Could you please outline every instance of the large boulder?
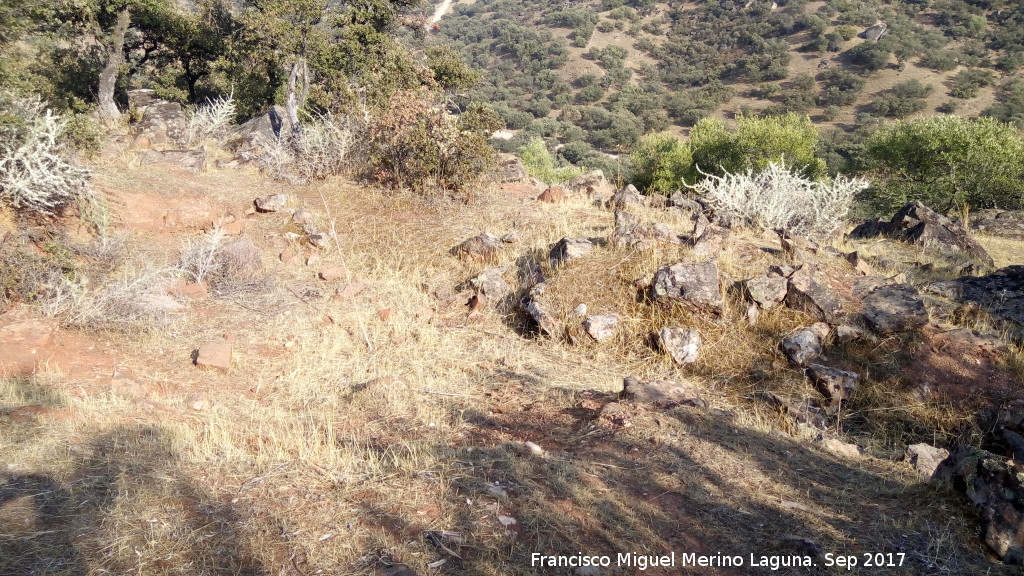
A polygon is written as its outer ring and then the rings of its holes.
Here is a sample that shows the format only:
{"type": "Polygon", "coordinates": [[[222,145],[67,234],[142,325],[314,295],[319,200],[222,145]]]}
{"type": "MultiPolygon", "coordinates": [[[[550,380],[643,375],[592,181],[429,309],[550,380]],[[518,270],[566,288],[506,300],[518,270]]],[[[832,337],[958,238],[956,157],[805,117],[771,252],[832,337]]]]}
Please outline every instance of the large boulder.
{"type": "Polygon", "coordinates": [[[892,284],[878,287],[867,294],[863,299],[862,315],[874,332],[880,335],[909,331],[926,325],[929,320],[929,315],[923,300],[916,289],[912,286],[904,284],[892,284]]]}
{"type": "Polygon", "coordinates": [[[703,262],[695,263],[681,263],[661,268],[655,273],[651,286],[652,297],[655,301],[682,304],[690,307],[709,310],[717,312],[721,310],[722,298],[719,280],[717,261],[714,259],[703,262]]]}
{"type": "Polygon", "coordinates": [[[129,105],[140,118],[135,127],[138,132],[138,139],[143,140],[153,145],[181,145],[185,144],[188,121],[180,104],[157,98],[153,90],[145,89],[129,91],[129,105]]]}
{"type": "Polygon", "coordinates": [[[954,223],[950,219],[935,212],[920,202],[915,201],[904,205],[887,223],[874,219],[857,226],[850,234],[851,238],[860,239],[884,236],[919,246],[948,255],[965,255],[989,266],[994,266],[992,258],[982,246],[968,235],[962,227],[954,223]]]}
{"type": "Polygon", "coordinates": [[[279,145],[279,140],[292,135],[292,127],[285,108],[275,105],[265,113],[255,117],[231,130],[225,140],[226,148],[232,152],[238,160],[245,162],[253,162],[262,163],[273,148],[279,145]]]}
{"type": "Polygon", "coordinates": [[[951,481],[955,489],[964,493],[981,513],[983,540],[1007,564],[1024,565],[1024,474],[1018,464],[979,448],[964,446],[959,449],[941,465],[935,475],[951,481]]]}

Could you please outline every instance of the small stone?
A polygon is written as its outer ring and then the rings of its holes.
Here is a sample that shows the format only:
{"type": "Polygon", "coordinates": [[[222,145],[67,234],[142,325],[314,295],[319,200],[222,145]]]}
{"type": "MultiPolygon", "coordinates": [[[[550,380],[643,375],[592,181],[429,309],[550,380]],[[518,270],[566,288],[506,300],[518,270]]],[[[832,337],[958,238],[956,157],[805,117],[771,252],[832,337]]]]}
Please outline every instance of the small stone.
{"type": "Polygon", "coordinates": [[[692,385],[658,379],[643,381],[633,375],[624,379],[621,397],[639,403],[667,406],[683,404],[695,406],[703,406],[704,402],[700,398],[696,389],[692,385]]]}
{"type": "Polygon", "coordinates": [[[291,248],[287,248],[281,252],[279,256],[279,260],[284,264],[289,264],[294,261],[295,257],[295,252],[291,248]]]}
{"type": "Polygon", "coordinates": [[[498,300],[512,291],[511,286],[504,280],[505,268],[488,268],[476,277],[470,280],[470,284],[481,293],[491,299],[498,300]]]}
{"type": "Polygon", "coordinates": [[[286,205],[289,197],[285,194],[274,194],[271,195],[255,199],[254,203],[257,209],[261,212],[275,212],[283,209],[286,205]]]}
{"type": "Polygon", "coordinates": [[[722,301],[717,262],[713,259],[708,261],[693,264],[681,263],[661,268],[655,273],[651,287],[654,300],[659,301],[676,302],[697,308],[705,308],[716,312],[721,309],[722,301]]]}
{"type": "Polygon", "coordinates": [[[312,222],[313,218],[313,213],[306,209],[300,209],[295,211],[292,215],[291,219],[293,223],[300,224],[307,224],[312,222]]]}
{"type": "Polygon", "coordinates": [[[858,445],[847,443],[835,438],[828,438],[818,441],[821,446],[833,454],[847,458],[856,459],[862,457],[862,451],[858,445]]]}
{"type": "Polygon", "coordinates": [[[307,235],[307,240],[309,244],[317,248],[324,248],[328,245],[328,240],[326,235],[319,233],[313,233],[307,235]]]}
{"type": "Polygon", "coordinates": [[[511,243],[516,243],[520,241],[520,237],[517,231],[510,231],[501,237],[500,240],[504,243],[508,244],[511,243]]]}
{"type": "Polygon", "coordinates": [[[563,328],[561,323],[558,319],[548,312],[545,306],[535,300],[530,300],[524,310],[534,319],[541,331],[549,336],[556,337],[561,336],[563,332],[563,328]]]}
{"type": "Polygon", "coordinates": [[[776,275],[767,275],[756,276],[746,281],[744,285],[750,298],[764,310],[768,310],[782,302],[785,298],[788,290],[788,282],[786,278],[776,275]]]}
{"type": "Polygon", "coordinates": [[[807,365],[806,373],[819,392],[835,406],[848,399],[856,389],[859,379],[859,374],[824,365],[811,363],[807,365]]]}
{"type": "Polygon", "coordinates": [[[823,341],[827,336],[830,330],[829,326],[824,323],[817,323],[809,327],[804,328],[783,339],[781,346],[784,353],[794,365],[802,366],[821,355],[823,341]]]}
{"type": "Polygon", "coordinates": [[[942,448],[938,448],[924,443],[920,443],[908,446],[906,458],[919,474],[922,480],[927,481],[931,480],[938,467],[950,454],[948,450],[942,448]]]}
{"type": "Polygon", "coordinates": [[[452,249],[452,253],[461,260],[478,261],[478,262],[487,261],[495,259],[504,247],[504,242],[498,237],[488,232],[485,232],[464,241],[452,249]]]}
{"type": "Polygon", "coordinates": [[[320,279],[330,282],[343,278],[347,272],[344,267],[337,266],[335,267],[327,267],[320,270],[319,275],[320,279]]]}
{"type": "Polygon", "coordinates": [[[550,253],[550,261],[552,266],[556,267],[583,256],[592,250],[594,246],[588,239],[582,238],[562,238],[552,249],[550,253]]]}
{"type": "Polygon", "coordinates": [[[378,318],[383,321],[388,321],[392,319],[395,315],[395,310],[390,307],[379,310],[377,313],[378,318]]]}
{"type": "Polygon", "coordinates": [[[594,340],[600,342],[613,338],[617,333],[617,329],[620,319],[617,314],[606,314],[602,315],[595,315],[587,317],[583,322],[583,327],[594,340]]]}
{"type": "Polygon", "coordinates": [[[212,405],[207,393],[203,392],[204,393],[193,394],[186,399],[186,405],[191,409],[197,411],[207,411],[211,409],[212,405]]]}
{"type": "Polygon", "coordinates": [[[565,197],[565,192],[563,188],[559,186],[550,186],[538,196],[537,200],[547,203],[558,203],[564,201],[565,197]]]}
{"type": "Polygon", "coordinates": [[[698,358],[702,340],[699,332],[693,328],[677,327],[673,328],[665,327],[659,332],[659,340],[662,348],[669,353],[677,364],[686,364],[695,362],[698,358]]]}
{"type": "Polygon", "coordinates": [[[588,309],[586,303],[580,303],[574,310],[574,314],[578,317],[582,317],[586,316],[588,309]]]}
{"type": "Polygon", "coordinates": [[[926,325],[929,320],[929,315],[922,298],[914,287],[904,284],[882,286],[870,292],[863,300],[864,305],[862,312],[864,318],[876,334],[883,335],[893,333],[909,331],[926,325]]]}
{"type": "Polygon", "coordinates": [[[366,289],[366,285],[359,282],[353,282],[337,289],[333,299],[343,301],[351,299],[357,296],[366,289]]]}
{"type": "Polygon", "coordinates": [[[225,372],[230,372],[232,353],[232,344],[227,341],[222,341],[218,342],[208,342],[199,347],[195,363],[197,367],[213,369],[225,372]]]}

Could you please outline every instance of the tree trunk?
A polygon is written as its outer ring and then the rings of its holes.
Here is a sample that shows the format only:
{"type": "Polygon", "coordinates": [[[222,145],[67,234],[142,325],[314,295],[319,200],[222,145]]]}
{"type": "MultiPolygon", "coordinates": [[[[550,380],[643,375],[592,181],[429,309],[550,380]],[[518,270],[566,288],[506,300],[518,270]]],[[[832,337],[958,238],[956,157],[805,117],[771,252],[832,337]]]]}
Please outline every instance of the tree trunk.
{"type": "Polygon", "coordinates": [[[124,62],[123,53],[126,35],[130,22],[130,14],[126,6],[118,12],[115,26],[109,38],[107,46],[106,63],[99,76],[98,103],[98,108],[101,119],[107,122],[114,123],[120,121],[121,113],[115,101],[114,94],[120,66],[124,62]]]}
{"type": "Polygon", "coordinates": [[[304,58],[300,58],[298,61],[292,64],[289,80],[286,104],[288,118],[291,125],[292,136],[297,138],[302,134],[302,129],[298,114],[298,109],[304,104],[309,92],[310,86],[308,66],[304,58]],[[297,94],[296,89],[296,85],[301,75],[301,94],[297,94]]]}

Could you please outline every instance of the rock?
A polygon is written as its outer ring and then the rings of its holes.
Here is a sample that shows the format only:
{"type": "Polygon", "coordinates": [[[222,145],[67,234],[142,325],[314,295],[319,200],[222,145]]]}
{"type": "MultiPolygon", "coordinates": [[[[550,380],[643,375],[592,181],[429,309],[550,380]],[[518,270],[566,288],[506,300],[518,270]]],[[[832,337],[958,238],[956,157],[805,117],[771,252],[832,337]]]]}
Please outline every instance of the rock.
{"type": "Polygon", "coordinates": [[[129,91],[129,106],[142,116],[135,127],[139,134],[137,142],[144,139],[147,147],[153,145],[164,145],[169,144],[182,145],[186,144],[188,120],[185,115],[182,107],[179,103],[171,102],[157,98],[152,90],[141,89],[129,91]]]}
{"type": "Polygon", "coordinates": [[[788,279],[775,275],[766,274],[761,276],[756,276],[745,281],[744,284],[748,297],[763,310],[767,310],[773,308],[784,300],[788,291],[788,279]]]}
{"type": "Polygon", "coordinates": [[[594,246],[588,239],[582,238],[563,238],[550,250],[550,260],[552,267],[556,267],[583,256],[592,250],[594,246]]]}
{"type": "Polygon", "coordinates": [[[195,394],[188,397],[185,402],[186,406],[195,411],[207,411],[212,408],[212,404],[207,393],[204,392],[195,394]]]}
{"type": "Polygon", "coordinates": [[[307,209],[302,209],[295,210],[292,214],[291,219],[292,222],[300,225],[304,225],[311,224],[313,220],[313,213],[307,209]]]}
{"type": "Polygon", "coordinates": [[[537,200],[547,203],[559,203],[565,200],[565,192],[563,188],[559,186],[550,186],[541,193],[537,198],[537,200]]]}
{"type": "Polygon", "coordinates": [[[494,300],[500,299],[511,292],[512,288],[504,279],[505,268],[488,268],[469,281],[471,285],[488,298],[494,300]]]}
{"type": "Polygon", "coordinates": [[[872,266],[862,257],[858,251],[854,251],[845,256],[846,260],[859,272],[863,275],[868,276],[872,276],[876,274],[872,266]]]}
{"type": "Polygon", "coordinates": [[[288,196],[285,194],[273,194],[268,196],[254,199],[254,204],[259,212],[275,212],[284,209],[288,201],[288,196]]]}
{"type": "Polygon", "coordinates": [[[616,314],[605,314],[601,315],[593,315],[586,318],[582,323],[584,328],[593,339],[600,342],[613,338],[617,333],[617,328],[621,318],[616,314]]]}
{"type": "Polygon", "coordinates": [[[354,298],[366,290],[366,285],[360,282],[353,282],[337,289],[333,299],[340,301],[350,300],[350,299],[354,298]]]}
{"type": "Polygon", "coordinates": [[[561,337],[564,333],[564,327],[559,319],[553,314],[549,310],[546,305],[538,301],[543,295],[546,285],[542,282],[533,287],[530,291],[530,298],[523,306],[523,310],[528,313],[538,326],[542,333],[552,337],[561,337]]]}
{"type": "Polygon", "coordinates": [[[827,287],[816,279],[816,267],[810,264],[806,264],[789,276],[789,284],[785,302],[789,308],[804,312],[821,321],[832,323],[836,322],[844,313],[842,306],[837,296],[827,287]]]}
{"type": "Polygon", "coordinates": [[[320,270],[319,274],[319,278],[325,281],[330,282],[346,277],[347,271],[344,267],[338,266],[327,267],[320,270]]]}
{"type": "Polygon", "coordinates": [[[263,165],[271,153],[279,144],[279,139],[290,137],[293,131],[285,107],[275,105],[265,113],[255,117],[230,131],[225,140],[225,147],[234,154],[237,159],[243,162],[255,162],[263,165]]]}
{"type": "Polygon", "coordinates": [[[875,333],[882,335],[908,331],[919,328],[927,324],[929,320],[929,315],[923,300],[914,287],[904,284],[882,286],[870,292],[863,300],[862,314],[869,325],[875,333]]]}
{"type": "Polygon", "coordinates": [[[748,324],[752,326],[756,325],[759,319],[760,315],[760,309],[756,303],[750,303],[747,308],[746,315],[747,320],[748,324]]]}
{"type": "Polygon", "coordinates": [[[836,455],[851,459],[856,459],[862,457],[862,449],[855,444],[847,443],[835,438],[824,438],[818,441],[818,444],[830,452],[836,455]]]}
{"type": "Polygon", "coordinates": [[[990,267],[994,266],[992,258],[980,244],[969,236],[963,228],[919,202],[915,201],[904,205],[892,218],[889,222],[882,222],[876,219],[863,223],[850,232],[850,237],[856,239],[884,236],[923,247],[928,250],[934,250],[946,255],[956,255],[963,254],[980,261],[990,267]]]}
{"type": "Polygon", "coordinates": [[[828,421],[824,412],[815,400],[805,398],[798,401],[792,401],[772,392],[763,392],[758,394],[759,398],[781,409],[794,418],[797,423],[806,425],[818,430],[824,430],[828,428],[828,421]]]}
{"type": "Polygon", "coordinates": [[[519,243],[520,239],[519,233],[513,230],[504,235],[499,239],[504,243],[508,244],[519,243]]]}
{"type": "Polygon", "coordinates": [[[55,325],[50,322],[33,318],[25,311],[17,310],[0,316],[0,377],[16,377],[29,375],[48,360],[55,350],[55,325]]]}
{"type": "Polygon", "coordinates": [[[930,481],[939,466],[950,454],[948,450],[941,448],[934,447],[924,443],[920,443],[908,446],[906,459],[914,468],[919,474],[922,480],[926,481],[930,481]]]}
{"type": "Polygon", "coordinates": [[[1017,465],[991,453],[971,446],[963,446],[941,464],[934,476],[949,480],[955,489],[964,493],[980,512],[983,538],[986,544],[1007,564],[1019,565],[1024,563],[1024,477],[1017,465]]]}
{"type": "Polygon", "coordinates": [[[232,355],[232,343],[228,341],[219,341],[215,342],[208,342],[199,347],[194,364],[198,367],[218,370],[226,373],[230,371],[232,355]]]}
{"type": "Polygon", "coordinates": [[[1014,265],[997,270],[989,275],[977,277],[967,276],[953,280],[933,283],[923,288],[927,291],[961,303],[976,305],[994,318],[1019,337],[1024,335],[1024,265],[1014,265]]]}
{"type": "Polygon", "coordinates": [[[867,331],[861,328],[851,325],[845,324],[837,327],[835,332],[837,340],[841,343],[847,343],[857,341],[875,341],[877,339],[867,331]]]}
{"type": "Polygon", "coordinates": [[[970,213],[969,218],[971,231],[981,232],[988,235],[1020,240],[1024,240],[1024,210],[1013,210],[985,209],[970,213]]]}
{"type": "Polygon", "coordinates": [[[857,387],[859,375],[855,373],[824,365],[812,363],[807,363],[806,374],[819,392],[836,407],[842,402],[848,400],[857,387]]]}
{"type": "Polygon", "coordinates": [[[312,246],[316,248],[321,249],[328,247],[329,241],[328,236],[324,234],[315,232],[307,234],[306,241],[312,246]]]}
{"type": "Polygon", "coordinates": [[[209,296],[209,285],[206,281],[190,283],[182,280],[177,284],[172,286],[167,289],[168,293],[178,297],[182,297],[194,300],[199,300],[204,299],[209,296]]]}
{"type": "Polygon", "coordinates": [[[702,309],[709,309],[716,312],[721,310],[722,298],[718,274],[717,260],[713,259],[705,262],[691,264],[681,263],[661,268],[655,273],[651,286],[652,297],[656,301],[681,304],[702,309]]]}
{"type": "Polygon", "coordinates": [[[871,41],[877,42],[887,32],[887,25],[884,23],[878,23],[868,28],[860,34],[861,37],[871,41]]]}
{"type": "Polygon", "coordinates": [[[811,326],[799,330],[782,340],[781,346],[784,353],[794,365],[803,366],[821,355],[823,342],[830,330],[827,324],[819,322],[811,326]]]}
{"type": "Polygon", "coordinates": [[[699,332],[693,328],[677,327],[673,328],[665,327],[659,332],[659,341],[662,348],[669,353],[677,364],[686,364],[695,362],[698,358],[702,340],[699,332]]]}
{"type": "Polygon", "coordinates": [[[495,259],[504,247],[504,244],[499,237],[488,232],[485,232],[464,241],[452,249],[452,253],[461,260],[478,261],[490,261],[495,259]]]}
{"type": "Polygon", "coordinates": [[[615,209],[627,208],[633,206],[642,207],[646,205],[645,197],[631,184],[628,184],[618,192],[613,195],[609,202],[609,207],[615,209]]]}
{"type": "Polygon", "coordinates": [[[680,237],[665,224],[649,222],[641,223],[637,217],[617,209],[616,213],[616,229],[611,238],[612,243],[617,246],[644,250],[656,248],[660,245],[681,245],[680,237]]]}
{"type": "Polygon", "coordinates": [[[417,573],[408,566],[404,564],[392,564],[385,566],[381,566],[379,570],[381,576],[418,576],[417,573]]]}
{"type": "Polygon", "coordinates": [[[647,381],[643,381],[633,375],[624,379],[623,390],[620,395],[624,399],[643,404],[652,404],[660,406],[670,406],[684,404],[694,406],[705,406],[704,401],[700,397],[695,387],[688,384],[683,384],[672,381],[656,379],[647,381]]]}
{"type": "Polygon", "coordinates": [[[528,173],[519,157],[513,154],[502,153],[498,155],[496,174],[499,182],[504,183],[523,182],[529,179],[528,173]]]}
{"type": "Polygon", "coordinates": [[[190,172],[197,173],[204,171],[206,163],[206,155],[205,150],[148,150],[142,155],[141,164],[165,164],[178,166],[190,172]]]}
{"type": "Polygon", "coordinates": [[[725,247],[730,234],[730,230],[714,224],[709,224],[703,227],[703,232],[691,242],[693,254],[699,257],[706,257],[715,256],[720,253],[725,247]]]}
{"type": "Polygon", "coordinates": [[[578,317],[582,317],[586,316],[588,309],[586,303],[581,303],[574,309],[573,314],[578,317]]]}
{"type": "Polygon", "coordinates": [[[595,170],[573,178],[560,184],[566,191],[568,195],[581,194],[585,194],[591,198],[602,202],[611,197],[613,192],[605,176],[601,170],[595,170]]]}

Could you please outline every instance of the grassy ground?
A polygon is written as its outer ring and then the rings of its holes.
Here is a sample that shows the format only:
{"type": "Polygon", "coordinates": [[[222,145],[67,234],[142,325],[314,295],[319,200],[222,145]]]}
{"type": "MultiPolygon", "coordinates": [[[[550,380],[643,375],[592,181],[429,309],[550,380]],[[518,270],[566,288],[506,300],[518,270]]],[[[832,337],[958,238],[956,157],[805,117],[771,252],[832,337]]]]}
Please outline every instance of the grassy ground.
{"type": "MultiPolygon", "coordinates": [[[[196,176],[113,161],[97,169],[106,192],[119,198],[117,231],[129,235],[124,268],[174,264],[181,241],[202,235],[196,222],[169,228],[133,215],[171,210],[202,197],[209,214],[237,213],[260,248],[270,281],[191,303],[173,325],[151,332],[89,332],[89,338],[114,350],[110,365],[97,361],[94,378],[74,378],[56,361],[31,376],[0,381],[0,574],[367,574],[393,561],[407,564],[419,574],[563,574],[569,570],[531,566],[531,554],[640,554],[691,553],[741,555],[743,568],[649,569],[654,574],[757,574],[749,555],[824,553],[903,553],[903,566],[883,569],[886,574],[1015,573],[990,560],[975,536],[977,520],[959,496],[921,481],[897,455],[905,444],[950,418],[941,405],[907,401],[916,393],[897,369],[867,377],[863,395],[829,433],[863,444],[869,451],[860,458],[842,458],[809,441],[812,434],[754,397],[766,389],[806,398],[816,393],[776,350],[779,338],[809,319],[789,310],[773,310],[750,327],[734,297],[719,320],[651,306],[636,299],[635,285],[664,263],[690,258],[685,249],[646,254],[604,247],[550,275],[552,296],[566,316],[581,302],[593,313],[616,311],[627,320],[618,339],[602,346],[581,337],[576,344],[530,335],[512,299],[473,313],[459,287],[487,266],[459,262],[447,251],[476,233],[517,231],[522,239],[498,257],[510,282],[562,236],[607,237],[613,215],[580,199],[553,206],[495,187],[468,204],[376,191],[341,180],[285,188],[247,172],[215,171],[196,176]],[[661,410],[625,406],[615,423],[595,413],[632,374],[694,381],[710,406],[661,410]],[[331,241],[319,251],[293,240],[287,213],[243,215],[254,195],[287,191],[294,207],[308,207],[331,241]],[[647,343],[653,325],[696,324],[707,342],[700,362],[680,369],[647,343]],[[235,360],[228,374],[196,369],[188,359],[198,345],[229,337],[235,360]],[[335,283],[318,279],[317,271],[332,265],[347,270],[335,283]],[[360,282],[366,289],[351,298],[335,298],[335,292],[360,282]],[[298,256],[288,264],[278,257],[286,248],[298,256]]],[[[719,257],[722,269],[735,278],[780,261],[767,238],[744,233],[719,257]]],[[[843,358],[898,362],[914,342],[897,340],[843,351],[843,358]]],[[[789,574],[877,574],[878,569],[829,567],[816,555],[813,567],[780,569],[789,574]]],[[[600,572],[634,574],[635,567],[600,572]]]]}

